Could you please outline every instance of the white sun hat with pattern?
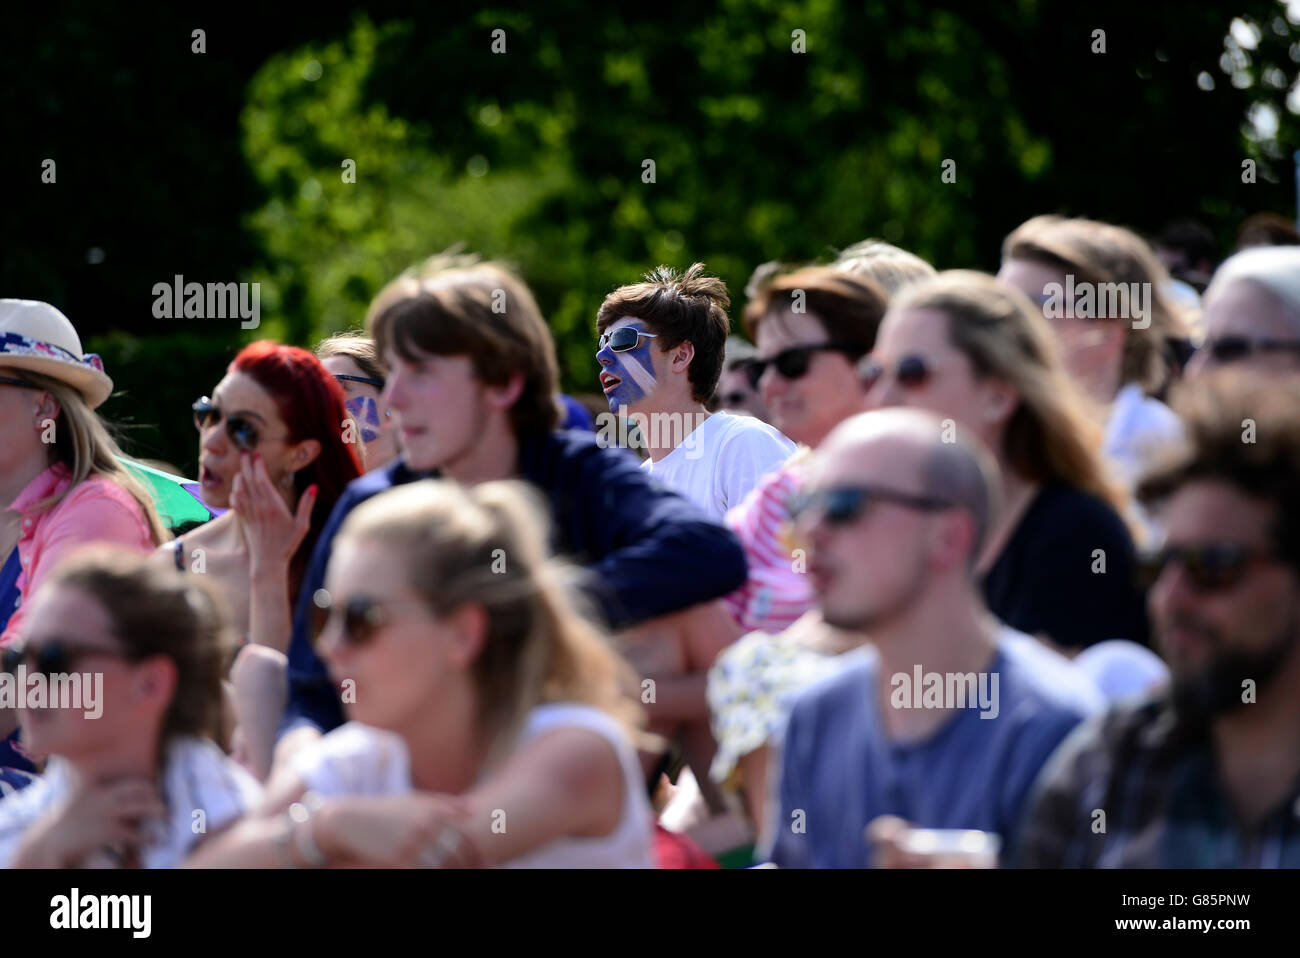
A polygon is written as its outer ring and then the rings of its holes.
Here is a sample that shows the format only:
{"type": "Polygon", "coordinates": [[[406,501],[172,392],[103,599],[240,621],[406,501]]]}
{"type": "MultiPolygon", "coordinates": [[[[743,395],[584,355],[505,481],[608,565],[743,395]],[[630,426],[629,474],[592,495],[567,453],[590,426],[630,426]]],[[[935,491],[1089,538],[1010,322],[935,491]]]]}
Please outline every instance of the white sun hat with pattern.
{"type": "Polygon", "coordinates": [[[112,392],[112,380],[104,371],[102,360],[97,354],[83,354],[81,341],[73,325],[65,315],[50,304],[39,301],[16,299],[0,299],[0,367],[32,371],[70,385],[78,391],[92,410],[102,404],[112,392]]]}

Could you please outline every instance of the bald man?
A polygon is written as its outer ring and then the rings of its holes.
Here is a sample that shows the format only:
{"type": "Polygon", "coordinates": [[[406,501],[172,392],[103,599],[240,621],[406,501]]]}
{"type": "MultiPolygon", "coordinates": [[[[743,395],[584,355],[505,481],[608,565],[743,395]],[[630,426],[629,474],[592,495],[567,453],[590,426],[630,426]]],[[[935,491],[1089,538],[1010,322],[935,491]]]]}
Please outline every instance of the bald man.
{"type": "Polygon", "coordinates": [[[1229,364],[1239,365],[1259,374],[1300,373],[1300,246],[1252,247],[1231,257],[1220,265],[1203,297],[1205,341],[1187,366],[1187,377],[1195,377],[1206,371],[1229,364]]]}
{"type": "Polygon", "coordinates": [[[870,862],[863,829],[880,815],[898,816],[917,826],[988,830],[1010,843],[1026,793],[1049,754],[1074,726],[1103,705],[1098,691],[1071,663],[1031,639],[1000,624],[983,607],[973,570],[998,502],[996,468],[987,452],[920,410],[892,409],[860,414],[837,426],[815,455],[798,520],[822,614],[833,626],[862,633],[871,641],[835,675],[803,692],[794,706],[781,747],[779,781],[765,843],[766,857],[783,867],[866,867],[870,862]]]}

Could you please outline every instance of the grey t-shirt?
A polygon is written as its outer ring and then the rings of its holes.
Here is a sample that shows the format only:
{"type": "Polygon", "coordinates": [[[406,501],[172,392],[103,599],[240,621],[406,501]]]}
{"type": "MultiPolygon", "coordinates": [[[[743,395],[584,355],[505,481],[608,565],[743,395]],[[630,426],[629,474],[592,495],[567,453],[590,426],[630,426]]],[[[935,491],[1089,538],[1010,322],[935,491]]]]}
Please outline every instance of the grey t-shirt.
{"type": "Polygon", "coordinates": [[[991,692],[996,675],[996,696],[983,707],[978,700],[959,710],[925,740],[903,743],[888,740],[881,725],[881,704],[877,702],[878,657],[871,648],[855,654],[859,660],[805,691],[795,702],[780,748],[779,780],[764,857],[782,867],[866,867],[871,863],[863,829],[878,815],[894,814],[920,827],[978,829],[1000,834],[1003,850],[1011,848],[1027,793],[1048,756],[1083,718],[1104,708],[1103,698],[1088,678],[1066,659],[1009,627],[1002,632],[984,687],[991,692]]]}

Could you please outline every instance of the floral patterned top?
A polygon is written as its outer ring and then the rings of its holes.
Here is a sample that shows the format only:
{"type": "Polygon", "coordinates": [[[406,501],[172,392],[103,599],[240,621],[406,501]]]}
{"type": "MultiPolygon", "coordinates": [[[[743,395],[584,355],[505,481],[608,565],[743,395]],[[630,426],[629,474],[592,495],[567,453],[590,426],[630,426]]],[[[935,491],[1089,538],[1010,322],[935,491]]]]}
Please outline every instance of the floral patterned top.
{"type": "Polygon", "coordinates": [[[741,757],[773,741],[784,727],[795,698],[805,688],[840,669],[852,657],[819,648],[805,641],[810,629],[828,629],[815,610],[802,616],[792,627],[777,634],[751,632],[719,654],[708,675],[707,692],[713,733],[718,747],[709,775],[715,782],[737,784],[732,778],[741,757]]]}

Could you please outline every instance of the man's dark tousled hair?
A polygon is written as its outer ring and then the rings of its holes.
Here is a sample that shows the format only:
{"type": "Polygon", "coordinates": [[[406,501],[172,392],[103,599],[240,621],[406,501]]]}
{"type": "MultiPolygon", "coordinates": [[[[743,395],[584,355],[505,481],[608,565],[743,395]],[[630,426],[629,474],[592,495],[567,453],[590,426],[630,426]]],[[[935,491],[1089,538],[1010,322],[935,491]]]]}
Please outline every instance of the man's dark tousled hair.
{"type": "Polygon", "coordinates": [[[1163,501],[1190,481],[1219,481],[1236,488],[1248,497],[1272,503],[1277,511],[1271,535],[1279,557],[1300,574],[1300,509],[1294,504],[1300,487],[1300,379],[1292,377],[1259,378],[1231,368],[1183,383],[1174,392],[1171,404],[1186,426],[1186,444],[1177,456],[1141,481],[1138,497],[1149,504],[1163,501]]]}
{"type": "Polygon", "coordinates": [[[706,275],[704,264],[695,262],[682,274],[666,266],[660,266],[645,274],[644,282],[621,287],[606,297],[597,314],[597,331],[603,334],[607,327],[625,315],[641,319],[658,338],[653,341],[661,351],[667,352],[689,341],[695,349],[688,372],[693,399],[706,402],[714,393],[721,375],[726,339],[730,331],[729,309],[730,301],[725,283],[719,278],[706,275]]]}

